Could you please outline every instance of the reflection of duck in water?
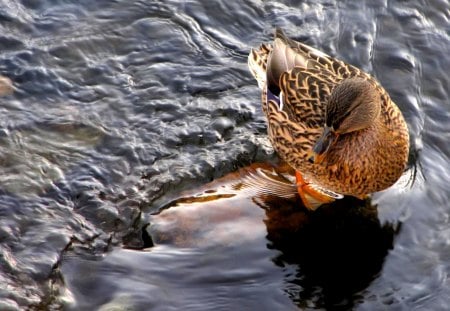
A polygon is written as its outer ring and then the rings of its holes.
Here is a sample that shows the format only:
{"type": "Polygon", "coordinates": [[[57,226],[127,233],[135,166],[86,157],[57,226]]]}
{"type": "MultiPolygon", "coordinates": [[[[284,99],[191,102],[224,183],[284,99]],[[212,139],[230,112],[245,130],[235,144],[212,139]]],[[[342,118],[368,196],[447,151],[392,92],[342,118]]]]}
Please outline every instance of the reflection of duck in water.
{"type": "MultiPolygon", "coordinates": [[[[269,242],[268,248],[279,250],[280,254],[273,259],[274,263],[281,267],[293,267],[297,273],[293,274],[291,269],[286,268],[286,292],[292,301],[297,304],[300,308],[304,308],[313,302],[314,308],[350,310],[358,303],[357,294],[366,289],[379,274],[389,250],[393,248],[393,241],[397,230],[396,226],[389,223],[381,224],[379,220],[377,206],[373,205],[370,198],[360,199],[348,196],[340,200],[322,205],[320,209],[313,213],[297,208],[297,202],[288,196],[281,198],[275,194],[258,195],[254,200],[260,206],[265,209],[266,215],[265,223],[269,242]]],[[[275,174],[285,176],[284,168],[276,168],[273,176],[269,174],[264,175],[273,178],[275,174]]]]}
{"type": "Polygon", "coordinates": [[[323,204],[346,195],[362,198],[371,193],[385,189],[397,181],[405,169],[408,157],[409,145],[409,137],[407,127],[401,112],[378,82],[372,77],[358,69],[310,47],[286,38],[281,31],[277,30],[273,45],[264,44],[257,50],[252,50],[249,56],[249,66],[262,91],[263,108],[268,120],[268,133],[273,146],[279,155],[296,170],[298,191],[306,207],[314,209],[323,204]]]}
{"type": "Polygon", "coordinates": [[[380,271],[385,257],[393,244],[394,230],[390,225],[381,225],[379,221],[376,206],[371,205],[370,199],[361,200],[353,197],[346,197],[341,200],[323,205],[319,210],[313,213],[298,207],[298,198],[295,187],[291,186],[291,192],[282,184],[287,182],[286,177],[292,176],[293,169],[286,165],[255,164],[228,175],[198,189],[193,190],[164,206],[157,213],[149,216],[150,225],[143,236],[149,233],[156,245],[161,244],[184,248],[211,249],[220,254],[217,269],[225,268],[223,264],[228,256],[234,257],[233,253],[227,254],[230,249],[241,249],[242,257],[247,259],[242,263],[242,268],[249,267],[260,260],[261,249],[270,248],[278,251],[266,253],[267,261],[272,260],[277,266],[286,267],[284,289],[293,302],[304,308],[308,301],[319,308],[331,308],[340,304],[346,299],[345,305],[350,307],[353,303],[353,295],[367,287],[380,271]],[[272,188],[261,188],[260,184],[271,184],[272,188]]]}
{"type": "Polygon", "coordinates": [[[364,291],[379,274],[389,250],[392,249],[397,226],[387,223],[382,225],[379,220],[376,206],[372,205],[369,198],[362,200],[349,196],[331,203],[325,204],[314,213],[309,213],[302,209],[296,208],[295,202],[284,199],[266,196],[261,206],[265,207],[267,217],[266,224],[268,234],[269,248],[279,250],[280,254],[273,259],[275,264],[286,269],[286,283],[285,290],[290,299],[302,309],[314,305],[314,309],[327,309],[351,310],[358,302],[358,293],[364,291]],[[293,274],[291,268],[296,269],[293,274]]]}

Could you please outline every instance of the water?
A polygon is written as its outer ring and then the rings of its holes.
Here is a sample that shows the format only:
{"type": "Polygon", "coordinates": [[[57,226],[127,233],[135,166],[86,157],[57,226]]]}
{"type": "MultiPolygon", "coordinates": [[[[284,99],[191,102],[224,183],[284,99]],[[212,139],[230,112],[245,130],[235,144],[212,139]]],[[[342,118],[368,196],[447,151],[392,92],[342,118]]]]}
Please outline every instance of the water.
{"type": "Polygon", "coordinates": [[[2,0],[0,7],[0,74],[13,80],[15,93],[0,98],[0,309],[102,309],[165,310],[258,309],[266,310],[329,309],[447,310],[450,299],[449,172],[450,109],[449,104],[450,5],[445,1],[245,1],[114,1],[2,0]],[[237,195],[229,184],[213,184],[200,197],[223,192],[226,196],[202,203],[187,200],[169,203],[187,189],[199,189],[204,184],[254,162],[274,161],[267,142],[257,86],[247,69],[246,59],[249,49],[269,40],[276,25],[292,36],[375,74],[404,113],[418,157],[419,173],[413,186],[398,185],[374,196],[370,203],[343,201],[356,209],[324,209],[311,216],[295,209],[291,201],[258,199],[248,194],[237,195]]]}

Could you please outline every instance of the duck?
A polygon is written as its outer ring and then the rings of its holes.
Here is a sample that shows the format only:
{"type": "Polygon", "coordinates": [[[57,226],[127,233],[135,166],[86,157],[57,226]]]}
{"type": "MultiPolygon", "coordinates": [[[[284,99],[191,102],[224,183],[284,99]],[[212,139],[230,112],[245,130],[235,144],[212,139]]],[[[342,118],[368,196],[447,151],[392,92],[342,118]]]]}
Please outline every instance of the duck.
{"type": "Polygon", "coordinates": [[[346,196],[352,196],[362,199],[392,186],[406,170],[409,152],[409,130],[402,113],[387,92],[373,76],[354,66],[330,56],[319,50],[287,37],[281,29],[276,28],[273,43],[262,43],[257,49],[251,49],[248,58],[248,66],[261,91],[262,108],[267,120],[267,130],[269,139],[278,156],[295,171],[294,185],[306,209],[312,210],[346,196]]]}

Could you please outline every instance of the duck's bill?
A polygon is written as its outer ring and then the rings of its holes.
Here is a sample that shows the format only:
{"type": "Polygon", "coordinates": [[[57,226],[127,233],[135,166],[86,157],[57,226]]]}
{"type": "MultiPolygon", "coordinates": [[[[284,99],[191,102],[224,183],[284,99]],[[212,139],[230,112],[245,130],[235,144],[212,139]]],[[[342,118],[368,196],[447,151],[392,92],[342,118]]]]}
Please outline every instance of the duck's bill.
{"type": "Polygon", "coordinates": [[[334,132],[332,128],[325,126],[323,132],[321,136],[316,143],[313,148],[313,155],[312,155],[314,163],[318,164],[322,163],[327,154],[327,153],[332,145],[334,144],[338,137],[338,134],[334,132]]]}

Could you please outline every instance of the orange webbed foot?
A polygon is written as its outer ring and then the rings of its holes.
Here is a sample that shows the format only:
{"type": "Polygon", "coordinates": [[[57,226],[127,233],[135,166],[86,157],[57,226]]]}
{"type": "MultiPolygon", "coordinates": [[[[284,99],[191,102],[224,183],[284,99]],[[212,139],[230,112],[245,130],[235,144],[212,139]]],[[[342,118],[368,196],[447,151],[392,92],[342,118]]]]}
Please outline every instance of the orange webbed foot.
{"type": "Polygon", "coordinates": [[[296,171],[297,190],[303,203],[307,209],[313,211],[323,204],[334,202],[335,198],[329,196],[314,188],[312,185],[305,182],[300,172],[296,171]]]}

